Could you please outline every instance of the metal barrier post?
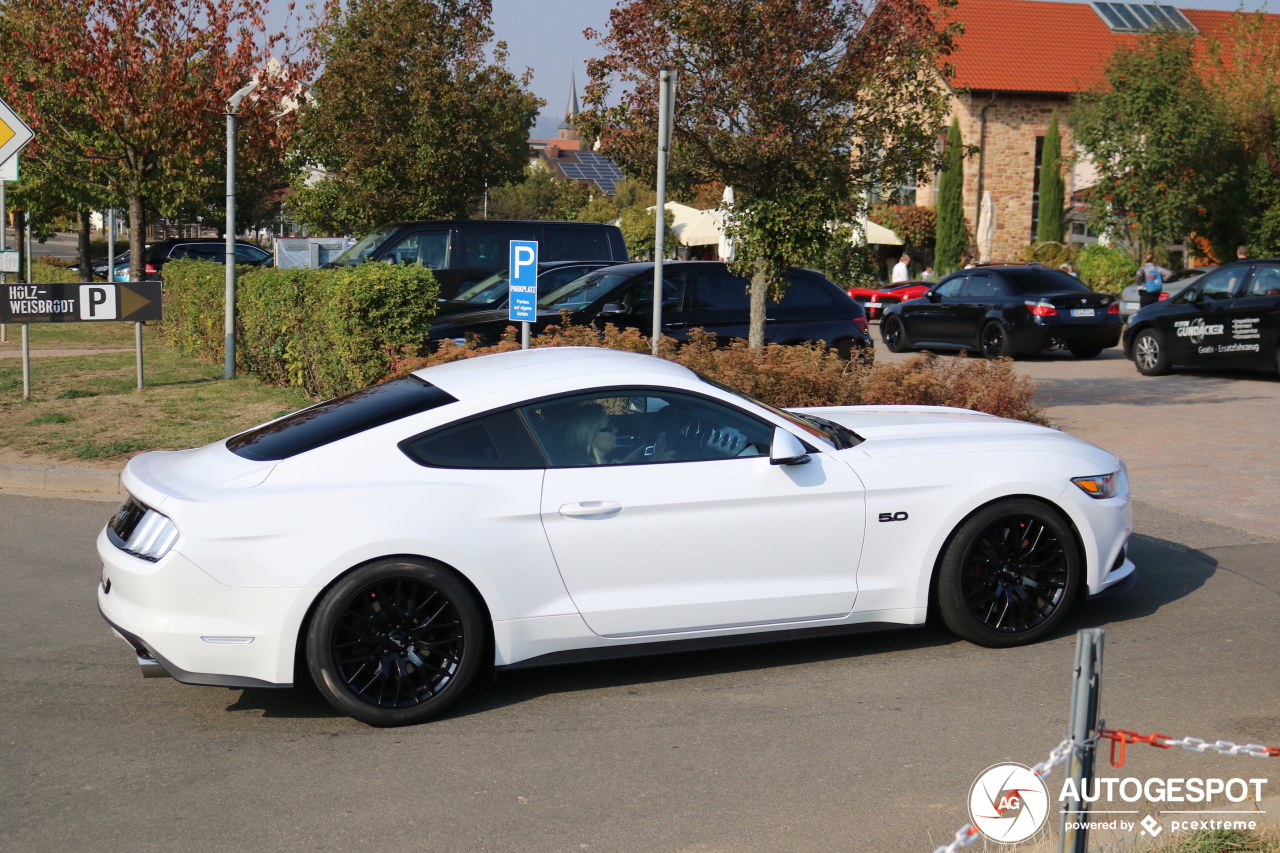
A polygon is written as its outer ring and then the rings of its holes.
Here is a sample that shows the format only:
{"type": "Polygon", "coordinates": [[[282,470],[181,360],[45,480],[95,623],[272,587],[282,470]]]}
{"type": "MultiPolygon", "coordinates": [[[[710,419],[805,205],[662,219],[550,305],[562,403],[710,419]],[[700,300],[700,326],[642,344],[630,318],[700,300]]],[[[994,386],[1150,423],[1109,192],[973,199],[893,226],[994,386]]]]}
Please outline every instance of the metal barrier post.
{"type": "Polygon", "coordinates": [[[1087,820],[1087,803],[1083,800],[1084,786],[1092,779],[1096,745],[1093,740],[1102,726],[1098,718],[1104,639],[1104,631],[1100,629],[1083,629],[1078,632],[1075,664],[1072,682],[1069,735],[1074,745],[1067,767],[1068,773],[1081,797],[1074,800],[1068,799],[1060,804],[1060,853],[1086,853],[1088,842],[1088,829],[1080,828],[1087,820]]]}
{"type": "Polygon", "coordinates": [[[135,322],[136,367],[136,387],[140,391],[144,386],[143,345],[143,322],[135,322]]]}
{"type": "Polygon", "coordinates": [[[23,399],[27,400],[31,399],[30,343],[29,332],[29,324],[22,322],[21,327],[22,376],[23,386],[23,399]]]}

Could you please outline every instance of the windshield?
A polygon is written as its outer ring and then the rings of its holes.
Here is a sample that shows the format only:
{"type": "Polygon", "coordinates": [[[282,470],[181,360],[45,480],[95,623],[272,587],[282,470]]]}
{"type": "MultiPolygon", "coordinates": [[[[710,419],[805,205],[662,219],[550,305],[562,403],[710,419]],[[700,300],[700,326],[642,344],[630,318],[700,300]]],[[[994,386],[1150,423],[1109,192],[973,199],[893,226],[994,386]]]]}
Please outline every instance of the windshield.
{"type": "Polygon", "coordinates": [[[839,450],[854,446],[864,440],[853,431],[820,417],[783,410],[696,371],[694,371],[703,382],[751,402],[786,420],[814,437],[821,438],[832,444],[839,450]]]}
{"type": "Polygon", "coordinates": [[[552,311],[565,310],[578,311],[605,295],[632,276],[619,274],[596,272],[576,279],[538,299],[538,309],[552,311]]]}
{"type": "Polygon", "coordinates": [[[499,301],[507,297],[509,292],[508,271],[500,271],[486,278],[456,296],[450,301],[479,304],[486,304],[499,301]]]}
{"type": "Polygon", "coordinates": [[[397,229],[393,227],[387,227],[375,231],[366,236],[342,253],[333,263],[340,264],[354,265],[367,259],[373,252],[392,233],[397,229]]]}

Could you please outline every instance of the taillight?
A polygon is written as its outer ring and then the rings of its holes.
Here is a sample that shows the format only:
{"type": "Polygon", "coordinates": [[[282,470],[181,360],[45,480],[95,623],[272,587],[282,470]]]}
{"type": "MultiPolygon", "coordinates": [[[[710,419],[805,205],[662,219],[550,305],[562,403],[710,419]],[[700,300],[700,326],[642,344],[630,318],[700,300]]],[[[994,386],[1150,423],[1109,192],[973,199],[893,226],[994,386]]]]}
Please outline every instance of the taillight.
{"type": "Polygon", "coordinates": [[[865,316],[861,317],[855,317],[852,321],[857,329],[861,332],[865,334],[868,332],[868,324],[865,316]]]}
{"type": "Polygon", "coordinates": [[[1042,317],[1054,317],[1058,316],[1058,311],[1053,305],[1041,302],[1024,302],[1033,316],[1042,317]]]}
{"type": "Polygon", "coordinates": [[[153,274],[158,273],[158,269],[154,265],[150,263],[146,263],[144,267],[144,273],[148,273],[153,274]]]}
{"type": "Polygon", "coordinates": [[[1157,301],[1165,301],[1168,297],[1168,293],[1164,292],[1160,292],[1157,298],[1157,301]]]}
{"type": "Polygon", "coordinates": [[[1121,313],[1119,301],[1111,304],[1108,308],[1107,313],[1110,315],[1117,315],[1121,313]]]}

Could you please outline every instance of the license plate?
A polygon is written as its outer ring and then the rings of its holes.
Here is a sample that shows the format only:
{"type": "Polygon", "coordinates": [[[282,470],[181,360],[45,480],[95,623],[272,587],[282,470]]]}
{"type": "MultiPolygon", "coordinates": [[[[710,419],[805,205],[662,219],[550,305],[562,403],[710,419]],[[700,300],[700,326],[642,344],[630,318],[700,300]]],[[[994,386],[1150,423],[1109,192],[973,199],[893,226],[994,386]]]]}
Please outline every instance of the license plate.
{"type": "Polygon", "coordinates": [[[1124,310],[1129,311],[1136,311],[1140,309],[1140,303],[1136,302],[1124,302],[1123,305],[1124,310]]]}
{"type": "Polygon", "coordinates": [[[1071,309],[1071,317],[1093,317],[1095,313],[1094,309],[1090,308],[1086,308],[1082,309],[1071,309]]]}

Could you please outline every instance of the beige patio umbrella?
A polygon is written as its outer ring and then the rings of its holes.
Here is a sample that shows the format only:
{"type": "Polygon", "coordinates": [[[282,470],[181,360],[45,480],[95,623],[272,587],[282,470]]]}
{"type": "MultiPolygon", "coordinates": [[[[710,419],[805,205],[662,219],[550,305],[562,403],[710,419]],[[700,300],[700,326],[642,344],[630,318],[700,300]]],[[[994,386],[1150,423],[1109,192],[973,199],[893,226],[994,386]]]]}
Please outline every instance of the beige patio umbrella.
{"type": "Polygon", "coordinates": [[[993,205],[990,191],[984,191],[981,201],[976,239],[980,263],[987,263],[991,262],[991,256],[994,239],[994,216],[993,205]]]}

